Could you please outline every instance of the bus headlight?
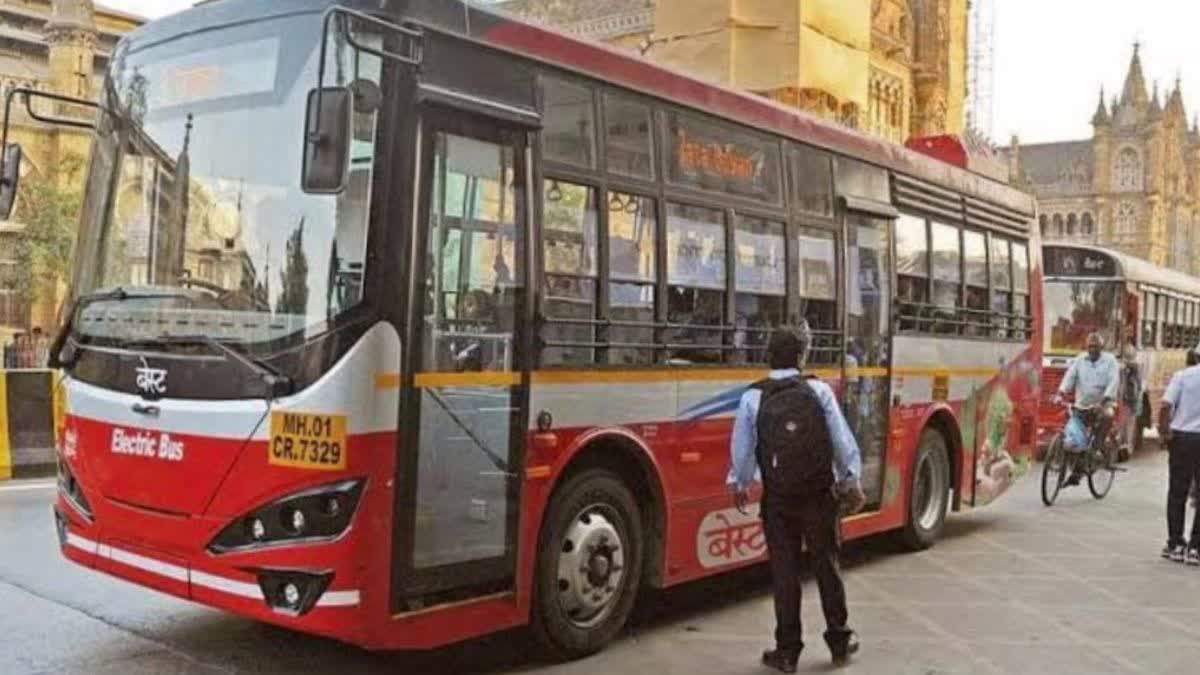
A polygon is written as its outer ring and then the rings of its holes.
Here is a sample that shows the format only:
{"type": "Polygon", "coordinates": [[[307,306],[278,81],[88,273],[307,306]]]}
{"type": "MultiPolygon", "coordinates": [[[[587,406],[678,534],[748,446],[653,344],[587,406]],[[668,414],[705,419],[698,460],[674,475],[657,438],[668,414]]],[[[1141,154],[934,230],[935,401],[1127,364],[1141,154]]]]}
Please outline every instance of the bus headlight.
{"type": "Polygon", "coordinates": [[[209,551],[218,554],[265,546],[327,542],[341,536],[349,527],[362,493],[364,481],[352,480],[308,490],[279,500],[237,519],[223,530],[209,545],[209,551]]]}
{"type": "Polygon", "coordinates": [[[67,502],[81,515],[91,522],[93,518],[92,509],[78,482],[66,461],[60,458],[58,462],[58,472],[57,481],[59,492],[65,497],[67,502]]]}

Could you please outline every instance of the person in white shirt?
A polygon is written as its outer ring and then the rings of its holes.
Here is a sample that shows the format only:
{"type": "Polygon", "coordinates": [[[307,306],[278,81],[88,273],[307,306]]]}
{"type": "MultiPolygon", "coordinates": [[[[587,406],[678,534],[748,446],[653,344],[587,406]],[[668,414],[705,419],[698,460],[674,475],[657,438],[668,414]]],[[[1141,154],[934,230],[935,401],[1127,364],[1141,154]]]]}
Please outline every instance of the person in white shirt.
{"type": "Polygon", "coordinates": [[[1194,517],[1189,541],[1183,538],[1188,493],[1194,483],[1200,479],[1200,354],[1195,347],[1187,356],[1188,367],[1172,376],[1164,395],[1160,411],[1158,428],[1160,437],[1169,444],[1169,482],[1167,500],[1168,541],[1162,552],[1162,557],[1194,565],[1200,565],[1200,518],[1194,517]]]}

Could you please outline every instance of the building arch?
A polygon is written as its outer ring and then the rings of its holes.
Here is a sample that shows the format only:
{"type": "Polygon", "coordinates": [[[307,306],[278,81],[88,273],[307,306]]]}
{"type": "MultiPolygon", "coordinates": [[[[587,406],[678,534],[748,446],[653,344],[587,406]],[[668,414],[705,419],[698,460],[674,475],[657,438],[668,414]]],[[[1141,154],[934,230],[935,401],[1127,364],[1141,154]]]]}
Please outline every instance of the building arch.
{"type": "Polygon", "coordinates": [[[1066,232],[1068,236],[1073,236],[1076,234],[1078,221],[1078,217],[1076,213],[1069,213],[1066,219],[1066,232]]]}
{"type": "Polygon", "coordinates": [[[1082,235],[1091,236],[1096,233],[1095,226],[1095,221],[1092,213],[1086,211],[1082,213],[1081,222],[1081,227],[1080,231],[1082,235]]]}
{"type": "Polygon", "coordinates": [[[1054,236],[1062,237],[1065,233],[1063,215],[1055,213],[1052,219],[1054,236]]]}

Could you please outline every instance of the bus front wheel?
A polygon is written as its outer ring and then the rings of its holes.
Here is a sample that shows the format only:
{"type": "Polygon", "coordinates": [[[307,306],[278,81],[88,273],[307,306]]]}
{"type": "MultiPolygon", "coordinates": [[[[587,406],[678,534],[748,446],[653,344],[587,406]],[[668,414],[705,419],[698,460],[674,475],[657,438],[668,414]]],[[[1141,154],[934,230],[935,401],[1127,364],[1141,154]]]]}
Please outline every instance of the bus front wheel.
{"type": "Polygon", "coordinates": [[[922,433],[912,467],[909,508],[904,528],[900,534],[902,545],[912,550],[925,550],[932,546],[941,534],[948,510],[951,485],[949,454],[945,438],[935,430],[927,429],[922,433]]]}
{"type": "Polygon", "coordinates": [[[631,613],[641,578],[643,550],[643,531],[638,506],[629,488],[617,474],[604,469],[588,469],[572,477],[556,491],[549,506],[539,542],[532,621],[534,636],[550,658],[560,660],[579,658],[600,650],[618,635],[631,613]]]}

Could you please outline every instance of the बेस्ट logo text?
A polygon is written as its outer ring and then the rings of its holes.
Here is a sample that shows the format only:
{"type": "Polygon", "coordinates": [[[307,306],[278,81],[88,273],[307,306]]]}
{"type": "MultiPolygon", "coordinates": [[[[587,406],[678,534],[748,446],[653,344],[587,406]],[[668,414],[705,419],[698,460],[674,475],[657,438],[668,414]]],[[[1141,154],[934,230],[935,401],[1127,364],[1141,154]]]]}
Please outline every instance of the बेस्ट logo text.
{"type": "Polygon", "coordinates": [[[173,462],[182,462],[184,458],[185,444],[181,441],[173,440],[169,434],[127,430],[115,427],[112,432],[110,449],[113,454],[147,458],[173,462]]]}

